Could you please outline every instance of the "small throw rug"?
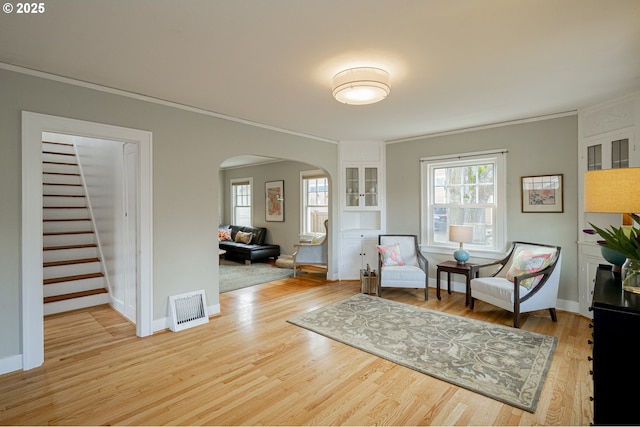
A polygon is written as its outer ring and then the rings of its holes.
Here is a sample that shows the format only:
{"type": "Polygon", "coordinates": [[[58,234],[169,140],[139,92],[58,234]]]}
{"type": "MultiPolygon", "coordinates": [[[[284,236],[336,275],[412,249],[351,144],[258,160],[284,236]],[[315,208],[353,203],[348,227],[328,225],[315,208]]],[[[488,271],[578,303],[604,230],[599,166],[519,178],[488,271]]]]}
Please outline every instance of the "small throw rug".
{"type": "Polygon", "coordinates": [[[289,319],[291,323],[404,366],[530,412],[534,413],[553,355],[557,341],[556,337],[539,334],[444,313],[363,294],[358,294],[333,304],[289,319]]]}
{"type": "Polygon", "coordinates": [[[259,263],[247,264],[230,261],[222,259],[219,266],[219,273],[220,293],[227,292],[260,284],[289,277],[293,275],[293,269],[289,268],[278,268],[266,263],[259,263]]]}

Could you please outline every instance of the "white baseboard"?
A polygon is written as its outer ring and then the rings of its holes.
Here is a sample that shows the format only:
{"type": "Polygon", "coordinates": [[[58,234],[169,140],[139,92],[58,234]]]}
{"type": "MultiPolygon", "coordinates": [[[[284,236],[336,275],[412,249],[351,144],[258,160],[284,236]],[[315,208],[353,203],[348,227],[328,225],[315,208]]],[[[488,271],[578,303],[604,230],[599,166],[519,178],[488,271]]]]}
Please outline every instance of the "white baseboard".
{"type": "Polygon", "coordinates": [[[0,359],[0,375],[16,371],[23,369],[22,355],[16,355],[12,356],[0,359]]]}

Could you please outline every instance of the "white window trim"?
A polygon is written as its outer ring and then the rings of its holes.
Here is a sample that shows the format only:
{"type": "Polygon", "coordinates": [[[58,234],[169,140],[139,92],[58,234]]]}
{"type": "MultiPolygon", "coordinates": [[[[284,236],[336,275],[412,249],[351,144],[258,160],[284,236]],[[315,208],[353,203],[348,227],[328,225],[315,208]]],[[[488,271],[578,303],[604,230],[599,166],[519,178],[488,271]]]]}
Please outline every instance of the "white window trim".
{"type": "Polygon", "coordinates": [[[229,217],[232,224],[235,222],[234,208],[235,208],[234,192],[233,190],[234,184],[240,183],[248,181],[251,189],[251,197],[250,216],[252,224],[253,222],[253,213],[254,199],[255,193],[253,183],[253,177],[248,177],[246,178],[234,178],[230,180],[230,202],[229,204],[230,208],[229,217]]]}
{"type": "Polygon", "coordinates": [[[432,194],[429,170],[435,165],[445,165],[450,166],[459,163],[467,163],[471,161],[489,160],[495,162],[496,168],[495,172],[496,182],[496,215],[494,227],[494,248],[490,249],[464,246],[472,256],[481,257],[489,255],[504,254],[507,241],[507,204],[506,200],[507,178],[507,161],[506,156],[508,152],[505,148],[487,151],[472,152],[453,155],[420,158],[420,172],[421,182],[420,186],[421,210],[420,214],[421,226],[421,250],[428,253],[451,254],[458,246],[456,242],[444,243],[435,243],[430,240],[429,226],[432,222],[430,204],[432,194]]]}

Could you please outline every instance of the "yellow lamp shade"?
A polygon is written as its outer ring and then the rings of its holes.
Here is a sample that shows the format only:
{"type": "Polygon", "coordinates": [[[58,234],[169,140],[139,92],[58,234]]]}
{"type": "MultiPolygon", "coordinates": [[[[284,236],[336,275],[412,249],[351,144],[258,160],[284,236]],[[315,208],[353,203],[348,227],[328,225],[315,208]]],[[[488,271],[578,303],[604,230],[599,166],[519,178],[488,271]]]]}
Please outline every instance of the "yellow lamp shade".
{"type": "Polygon", "coordinates": [[[612,169],[588,171],[584,174],[584,211],[589,212],[612,213],[640,213],[640,168],[620,168],[618,169],[612,169]]]}

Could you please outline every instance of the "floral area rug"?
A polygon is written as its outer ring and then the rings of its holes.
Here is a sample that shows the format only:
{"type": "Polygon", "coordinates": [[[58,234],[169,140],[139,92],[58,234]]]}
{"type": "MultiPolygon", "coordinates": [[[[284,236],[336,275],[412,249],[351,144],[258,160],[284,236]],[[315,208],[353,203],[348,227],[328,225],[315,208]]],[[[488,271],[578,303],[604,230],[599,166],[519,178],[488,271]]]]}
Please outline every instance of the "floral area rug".
{"type": "Polygon", "coordinates": [[[358,294],[333,304],[292,318],[288,322],[423,373],[473,391],[529,412],[535,412],[539,398],[557,343],[557,338],[435,311],[364,294],[358,294]]]}

